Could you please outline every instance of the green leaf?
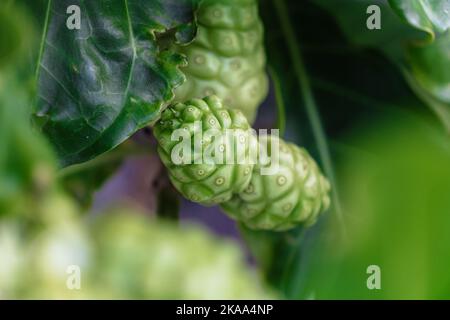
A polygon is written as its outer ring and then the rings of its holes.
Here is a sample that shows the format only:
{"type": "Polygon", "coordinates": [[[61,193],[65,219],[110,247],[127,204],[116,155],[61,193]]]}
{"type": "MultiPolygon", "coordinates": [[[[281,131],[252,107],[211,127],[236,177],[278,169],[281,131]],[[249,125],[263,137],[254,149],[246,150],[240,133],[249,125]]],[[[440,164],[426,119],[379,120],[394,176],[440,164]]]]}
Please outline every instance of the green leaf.
{"type": "Polygon", "coordinates": [[[158,37],[167,33],[174,34],[172,42],[185,43],[191,41],[194,34],[192,1],[133,0],[83,1],[79,0],[49,0],[47,14],[37,71],[38,87],[38,96],[35,114],[35,119],[55,147],[62,166],[86,161],[113,148],[125,140],[138,130],[156,120],[167,102],[173,97],[173,89],[184,81],[184,76],[177,68],[184,63],[184,58],[178,54],[159,48],[158,37]],[[65,12],[70,5],[78,5],[81,10],[81,29],[69,30],[66,26],[66,20],[70,15],[65,12]]]}
{"type": "Polygon", "coordinates": [[[442,33],[450,28],[450,0],[388,0],[391,6],[400,17],[414,27],[427,33],[431,42],[434,38],[436,33],[442,33]]]}
{"type": "MultiPolygon", "coordinates": [[[[335,241],[329,239],[316,248],[317,253],[304,284],[305,292],[314,292],[317,299],[447,299],[450,293],[450,275],[447,270],[450,263],[450,252],[447,247],[450,240],[450,202],[448,196],[450,189],[450,140],[441,130],[431,127],[429,122],[419,117],[407,117],[399,115],[368,127],[361,127],[357,134],[347,140],[359,148],[345,152],[339,167],[343,183],[343,196],[349,228],[347,241],[335,241]],[[381,270],[381,290],[369,290],[366,284],[371,274],[366,271],[369,265],[378,265],[381,270]]],[[[333,224],[328,224],[324,231],[329,234],[335,233],[333,224]]]]}
{"type": "Polygon", "coordinates": [[[56,162],[50,146],[44,138],[31,129],[28,119],[29,113],[29,98],[26,91],[22,89],[15,73],[2,73],[0,79],[0,216],[17,214],[32,215],[33,203],[52,187],[56,173],[56,162]]]}
{"type": "MultiPolygon", "coordinates": [[[[315,137],[316,124],[312,122],[307,110],[306,104],[313,105],[319,115],[319,120],[324,132],[323,136],[330,148],[329,156],[333,167],[337,166],[343,154],[358,147],[348,142],[347,136],[353,133],[358,135],[358,128],[368,126],[394,116],[406,117],[417,114],[430,118],[433,125],[438,125],[432,114],[410,89],[401,72],[392,61],[373,49],[364,47],[349,40],[341,31],[333,16],[312,1],[286,1],[287,10],[292,29],[289,38],[279,32],[287,27],[280,28],[280,19],[274,19],[274,0],[262,1],[262,10],[266,33],[266,45],[269,65],[278,76],[279,85],[286,109],[286,139],[305,147],[317,160],[321,160],[320,146],[315,137]],[[286,52],[300,53],[302,58],[294,68],[293,55],[286,52]],[[309,83],[305,91],[305,77],[309,83]],[[302,70],[299,78],[296,68],[302,70]],[[293,50],[293,44],[298,48],[293,50]]],[[[280,234],[274,235],[250,233],[244,230],[244,234],[254,256],[263,265],[266,278],[289,298],[312,298],[315,284],[310,284],[309,279],[315,270],[317,257],[322,256],[321,245],[325,242],[341,241],[346,237],[340,222],[335,213],[330,211],[324,214],[317,224],[306,230],[297,229],[291,234],[280,234]],[[329,222],[335,227],[330,231],[324,228],[329,222]]],[[[338,171],[335,178],[338,189],[342,187],[341,177],[338,171]]],[[[344,205],[343,210],[344,229],[347,229],[347,213],[344,205]]],[[[365,7],[361,14],[365,16],[365,7]]]]}
{"type": "Polygon", "coordinates": [[[448,87],[450,82],[449,77],[450,64],[448,53],[450,49],[449,32],[440,34],[447,29],[450,22],[448,14],[449,1],[395,1],[391,1],[392,9],[387,0],[370,1],[346,0],[338,1],[312,0],[335,17],[342,31],[351,42],[360,46],[373,48],[382,52],[398,66],[402,71],[406,69],[405,78],[415,92],[437,116],[448,132],[450,132],[450,111],[448,87]],[[365,27],[367,16],[366,11],[367,7],[372,4],[377,4],[381,10],[381,30],[370,30],[365,27]],[[408,24],[403,23],[396,13],[399,13],[401,17],[410,19],[412,23],[408,24]],[[427,28],[416,28],[421,20],[427,28]],[[427,42],[423,39],[424,34],[428,36],[427,42]],[[435,23],[437,27],[432,27],[435,23]]]}
{"type": "Polygon", "coordinates": [[[408,49],[407,55],[411,68],[411,72],[420,85],[426,90],[435,98],[447,104],[450,112],[450,36],[450,32],[447,32],[446,34],[438,38],[431,44],[427,46],[410,46],[408,49]]]}
{"type": "Polygon", "coordinates": [[[33,42],[33,26],[30,22],[30,17],[27,12],[22,6],[3,3],[0,4],[0,70],[8,67],[17,68],[17,61],[23,62],[24,57],[28,52],[33,42]]]}
{"type": "Polygon", "coordinates": [[[423,33],[402,22],[391,8],[386,0],[342,0],[338,1],[316,0],[312,1],[324,9],[335,18],[341,30],[348,39],[359,46],[366,47],[375,47],[381,50],[394,60],[399,60],[404,56],[403,45],[408,41],[413,40],[424,39],[423,33]],[[381,15],[381,30],[372,30],[367,28],[366,23],[370,15],[367,12],[367,8],[372,5],[376,5],[380,7],[381,15]]]}

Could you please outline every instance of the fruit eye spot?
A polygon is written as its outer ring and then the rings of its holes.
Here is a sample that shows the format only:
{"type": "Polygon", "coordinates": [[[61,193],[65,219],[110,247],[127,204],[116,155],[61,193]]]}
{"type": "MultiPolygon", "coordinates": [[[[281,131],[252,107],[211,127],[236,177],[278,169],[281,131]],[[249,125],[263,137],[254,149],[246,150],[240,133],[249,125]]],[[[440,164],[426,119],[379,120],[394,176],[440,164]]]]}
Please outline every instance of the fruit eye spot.
{"type": "Polygon", "coordinates": [[[196,57],[195,55],[194,62],[194,63],[199,64],[204,64],[205,62],[205,57],[201,55],[197,55],[196,57]]]}
{"type": "Polygon", "coordinates": [[[245,193],[250,194],[254,192],[254,188],[253,184],[250,183],[246,189],[245,188],[245,193]]]}
{"type": "Polygon", "coordinates": [[[213,16],[217,18],[223,17],[222,16],[222,11],[219,9],[217,9],[213,11],[213,16]]]}
{"type": "Polygon", "coordinates": [[[279,176],[277,179],[277,184],[281,186],[285,184],[287,180],[285,176],[279,176]]]}
{"type": "Polygon", "coordinates": [[[215,181],[215,184],[218,185],[222,185],[225,181],[226,180],[222,177],[218,177],[215,181]]]}
{"type": "Polygon", "coordinates": [[[209,122],[210,125],[215,125],[216,123],[217,122],[213,119],[210,119],[209,122]]]}
{"type": "Polygon", "coordinates": [[[288,203],[283,206],[283,211],[284,211],[286,212],[291,210],[292,208],[292,204],[290,203],[288,203]]]}
{"type": "Polygon", "coordinates": [[[197,174],[201,176],[204,175],[205,171],[204,173],[204,170],[201,169],[197,171],[197,174]]]}
{"type": "Polygon", "coordinates": [[[244,171],[244,175],[248,175],[250,172],[250,168],[247,167],[244,171]]]}

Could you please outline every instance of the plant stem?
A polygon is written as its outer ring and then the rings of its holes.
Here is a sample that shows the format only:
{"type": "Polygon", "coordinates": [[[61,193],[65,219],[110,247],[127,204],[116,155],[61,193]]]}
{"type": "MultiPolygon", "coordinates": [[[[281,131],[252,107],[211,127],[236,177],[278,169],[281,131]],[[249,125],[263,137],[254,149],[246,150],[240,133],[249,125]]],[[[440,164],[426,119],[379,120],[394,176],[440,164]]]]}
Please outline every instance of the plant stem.
{"type": "Polygon", "coordinates": [[[280,135],[281,136],[283,136],[285,131],[286,121],[285,110],[285,106],[279,78],[277,74],[273,68],[269,67],[269,73],[273,83],[276,102],[277,108],[277,128],[279,129],[280,135]]]}
{"type": "Polygon", "coordinates": [[[45,21],[43,29],[42,34],[39,52],[36,68],[35,75],[35,79],[36,83],[37,83],[39,76],[40,66],[43,54],[45,41],[46,41],[46,38],[48,27],[50,13],[51,3],[52,5],[52,0],[48,0],[48,2],[46,12],[45,21]]]}
{"type": "Polygon", "coordinates": [[[289,52],[293,65],[293,69],[298,79],[307,115],[311,124],[313,135],[317,145],[321,161],[326,175],[330,181],[332,188],[332,201],[335,212],[343,234],[345,237],[346,231],[341,206],[338,193],[334,170],[332,165],[331,158],[327,141],[317,108],[307,72],[303,60],[301,53],[284,0],[273,0],[275,8],[281,27],[283,33],[286,39],[289,52]]]}

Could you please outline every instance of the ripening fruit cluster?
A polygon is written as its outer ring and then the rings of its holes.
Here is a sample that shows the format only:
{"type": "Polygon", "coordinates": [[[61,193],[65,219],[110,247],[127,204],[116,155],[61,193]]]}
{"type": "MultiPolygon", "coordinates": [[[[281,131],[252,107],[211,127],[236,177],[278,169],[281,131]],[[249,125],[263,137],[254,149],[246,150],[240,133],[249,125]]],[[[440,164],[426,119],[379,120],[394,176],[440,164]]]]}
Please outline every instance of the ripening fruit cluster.
{"type": "MultiPolygon", "coordinates": [[[[300,148],[275,137],[267,136],[260,137],[258,141],[242,113],[238,110],[226,108],[215,95],[201,99],[194,99],[171,106],[164,111],[160,121],[154,126],[154,132],[159,144],[159,153],[168,170],[172,182],[179,192],[188,199],[203,204],[219,204],[229,216],[242,222],[250,228],[280,231],[290,229],[301,223],[309,225],[315,221],[319,213],[327,209],[330,203],[329,195],[330,185],[306,150],[300,148]],[[195,159],[204,159],[209,146],[225,140],[229,129],[238,129],[239,142],[245,142],[243,149],[244,155],[259,154],[263,145],[267,147],[263,158],[255,160],[251,157],[246,157],[246,161],[239,163],[235,161],[222,163],[195,163],[195,159]],[[195,134],[212,128],[216,130],[215,140],[201,139],[201,148],[195,148],[195,134]],[[186,153],[186,148],[191,155],[186,163],[174,161],[180,150],[186,153]],[[265,174],[263,168],[269,169],[273,163],[276,167],[276,171],[265,174]],[[179,148],[187,138],[188,143],[185,149],[179,148]],[[271,149],[276,150],[276,154],[271,154],[271,149]],[[278,147],[272,149],[272,142],[278,147]]],[[[226,148],[237,148],[234,144],[219,144],[219,150],[226,155],[230,150],[226,148]]]]}

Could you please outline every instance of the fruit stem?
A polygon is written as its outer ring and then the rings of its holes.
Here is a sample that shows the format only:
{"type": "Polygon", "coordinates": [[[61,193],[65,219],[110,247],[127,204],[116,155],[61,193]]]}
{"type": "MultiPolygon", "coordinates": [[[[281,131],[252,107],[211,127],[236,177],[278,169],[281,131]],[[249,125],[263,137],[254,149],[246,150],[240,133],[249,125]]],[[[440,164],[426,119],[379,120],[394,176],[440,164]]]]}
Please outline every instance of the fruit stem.
{"type": "Polygon", "coordinates": [[[311,124],[313,135],[317,145],[321,162],[323,166],[325,174],[328,178],[332,187],[331,195],[332,197],[332,207],[336,215],[341,228],[342,233],[345,237],[346,230],[343,218],[341,206],[338,194],[335,176],[328,145],[324,130],[319,115],[309,79],[303,60],[301,53],[284,0],[273,0],[275,8],[281,27],[283,33],[286,39],[289,52],[293,65],[293,69],[299,81],[300,91],[301,91],[307,115],[311,124]]]}

